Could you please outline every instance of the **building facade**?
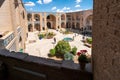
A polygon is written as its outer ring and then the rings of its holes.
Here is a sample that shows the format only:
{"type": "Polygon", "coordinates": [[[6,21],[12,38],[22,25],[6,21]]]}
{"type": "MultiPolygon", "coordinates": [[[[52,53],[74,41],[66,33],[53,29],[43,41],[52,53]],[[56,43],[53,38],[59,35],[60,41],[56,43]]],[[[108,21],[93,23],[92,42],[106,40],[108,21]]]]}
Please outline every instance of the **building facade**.
{"type": "Polygon", "coordinates": [[[35,30],[40,31],[48,29],[56,29],[65,28],[80,29],[84,29],[91,30],[92,24],[92,22],[93,10],[86,10],[84,11],[75,12],[65,13],[60,13],[40,12],[34,13],[36,12],[28,12],[27,16],[28,20],[28,31],[30,32],[35,31],[37,31],[35,30]]]}
{"type": "Polygon", "coordinates": [[[26,40],[27,26],[27,14],[25,9],[22,3],[22,0],[0,0],[0,48],[5,48],[11,51],[18,51],[25,48],[25,45],[24,44],[26,40]]]}

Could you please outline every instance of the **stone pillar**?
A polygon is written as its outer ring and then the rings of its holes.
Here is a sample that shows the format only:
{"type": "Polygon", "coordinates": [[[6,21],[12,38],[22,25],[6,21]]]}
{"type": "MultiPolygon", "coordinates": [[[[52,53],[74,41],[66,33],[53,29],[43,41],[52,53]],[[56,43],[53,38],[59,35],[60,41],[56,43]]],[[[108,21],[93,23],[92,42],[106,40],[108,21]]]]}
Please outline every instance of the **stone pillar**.
{"type": "Polygon", "coordinates": [[[94,79],[92,80],[120,80],[120,21],[120,0],[94,0],[94,5],[93,26],[92,30],[93,38],[93,49],[92,53],[93,71],[94,76],[93,77],[94,79]]]}
{"type": "Polygon", "coordinates": [[[58,29],[58,23],[59,25],[58,21],[59,23],[58,19],[59,15],[60,14],[56,13],[56,29],[58,29]]]}
{"type": "Polygon", "coordinates": [[[44,25],[45,31],[47,28],[47,18],[46,20],[47,16],[45,11],[44,16],[44,25]]]}
{"type": "Polygon", "coordinates": [[[75,12],[74,16],[75,28],[76,30],[76,22],[77,24],[76,19],[76,14],[75,12]]]}
{"type": "Polygon", "coordinates": [[[33,33],[35,29],[34,26],[34,13],[32,13],[32,23],[33,33]]]}
{"type": "Polygon", "coordinates": [[[61,23],[62,23],[61,20],[61,14],[59,14],[59,22],[60,20],[59,24],[60,26],[59,26],[61,30],[61,23]]]}
{"type": "Polygon", "coordinates": [[[66,22],[67,20],[65,12],[64,14],[64,18],[65,16],[64,23],[64,28],[66,28],[66,22]]]}
{"type": "Polygon", "coordinates": [[[43,20],[42,17],[43,19],[42,13],[38,14],[40,15],[40,28],[41,32],[43,30],[42,27],[43,27],[42,24],[43,20]]]}

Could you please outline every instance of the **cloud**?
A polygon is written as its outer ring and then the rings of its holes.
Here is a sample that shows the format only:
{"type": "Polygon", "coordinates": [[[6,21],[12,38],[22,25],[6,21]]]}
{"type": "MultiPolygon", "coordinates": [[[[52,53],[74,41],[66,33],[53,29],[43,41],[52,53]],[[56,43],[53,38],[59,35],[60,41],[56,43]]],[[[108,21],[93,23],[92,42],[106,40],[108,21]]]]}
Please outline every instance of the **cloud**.
{"type": "Polygon", "coordinates": [[[50,10],[56,10],[58,8],[54,7],[50,10]]]}
{"type": "Polygon", "coordinates": [[[29,7],[35,6],[35,3],[30,1],[29,2],[28,1],[26,5],[25,3],[25,6],[31,6],[29,7]]]}
{"type": "Polygon", "coordinates": [[[63,10],[57,9],[56,12],[65,12],[63,10]]]}
{"type": "Polygon", "coordinates": [[[77,11],[82,11],[84,9],[76,9],[78,10],[74,10],[77,11]]]}
{"type": "Polygon", "coordinates": [[[71,10],[65,11],[69,13],[70,12],[76,12],[84,10],[82,9],[79,9],[75,10],[71,10]]]}
{"type": "Polygon", "coordinates": [[[76,5],[75,7],[78,8],[76,7],[80,7],[80,5],[76,5]]]}
{"type": "Polygon", "coordinates": [[[77,0],[75,1],[78,5],[78,3],[82,2],[82,0],[77,0]]]}
{"type": "Polygon", "coordinates": [[[47,4],[53,1],[51,0],[43,0],[44,5],[45,4],[47,4]]]}
{"type": "Polygon", "coordinates": [[[65,7],[61,10],[69,10],[71,8],[67,7],[65,7]]]}
{"type": "Polygon", "coordinates": [[[42,0],[38,0],[37,2],[38,4],[42,4],[42,0]]]}
{"type": "Polygon", "coordinates": [[[68,12],[73,12],[73,10],[67,10],[69,11],[65,11],[68,12]]]}
{"type": "Polygon", "coordinates": [[[61,9],[57,9],[56,12],[65,12],[71,9],[68,7],[64,7],[61,9]]]}

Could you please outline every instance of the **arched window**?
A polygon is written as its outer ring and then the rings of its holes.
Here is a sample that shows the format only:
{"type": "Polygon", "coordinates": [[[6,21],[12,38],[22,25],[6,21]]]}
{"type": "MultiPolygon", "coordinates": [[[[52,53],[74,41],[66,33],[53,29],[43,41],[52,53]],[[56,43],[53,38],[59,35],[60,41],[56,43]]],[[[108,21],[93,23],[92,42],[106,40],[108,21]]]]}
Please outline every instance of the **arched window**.
{"type": "Polygon", "coordinates": [[[22,42],[22,37],[20,35],[19,42],[22,42]]]}
{"type": "Polygon", "coordinates": [[[5,0],[0,0],[0,7],[1,7],[3,3],[5,0]]]}
{"type": "Polygon", "coordinates": [[[22,14],[23,19],[25,19],[25,15],[24,10],[22,14]]]}
{"type": "Polygon", "coordinates": [[[14,0],[15,8],[18,6],[18,0],[14,0]]]}
{"type": "Polygon", "coordinates": [[[47,19],[50,19],[50,16],[47,16],[47,19]]]}

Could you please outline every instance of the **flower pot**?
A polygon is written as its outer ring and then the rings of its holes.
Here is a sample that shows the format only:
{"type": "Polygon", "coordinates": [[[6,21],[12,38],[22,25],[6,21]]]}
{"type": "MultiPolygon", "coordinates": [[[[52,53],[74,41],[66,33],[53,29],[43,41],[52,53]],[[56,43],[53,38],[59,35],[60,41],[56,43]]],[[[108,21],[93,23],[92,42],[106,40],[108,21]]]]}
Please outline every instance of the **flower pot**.
{"type": "Polygon", "coordinates": [[[79,62],[80,66],[80,68],[81,70],[85,70],[86,63],[84,62],[79,62]]]}

